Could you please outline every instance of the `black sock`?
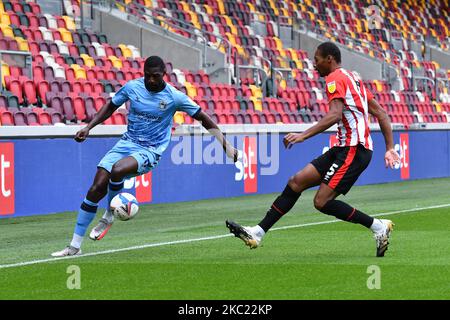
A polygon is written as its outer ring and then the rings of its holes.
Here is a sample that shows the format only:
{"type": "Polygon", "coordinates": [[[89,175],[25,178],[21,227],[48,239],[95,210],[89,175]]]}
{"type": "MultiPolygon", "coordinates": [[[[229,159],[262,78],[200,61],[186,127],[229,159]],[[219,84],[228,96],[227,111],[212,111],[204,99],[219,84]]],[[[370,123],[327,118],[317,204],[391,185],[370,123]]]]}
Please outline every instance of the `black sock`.
{"type": "Polygon", "coordinates": [[[258,225],[266,232],[286,213],[294,206],[301,194],[296,192],[291,189],[288,184],[282,193],[274,202],[264,218],[258,225]]]}
{"type": "Polygon", "coordinates": [[[350,222],[360,224],[368,228],[370,228],[373,223],[373,218],[360,211],[341,201],[337,200],[332,200],[327,202],[323,208],[320,211],[325,214],[334,216],[339,219],[350,222]]]}

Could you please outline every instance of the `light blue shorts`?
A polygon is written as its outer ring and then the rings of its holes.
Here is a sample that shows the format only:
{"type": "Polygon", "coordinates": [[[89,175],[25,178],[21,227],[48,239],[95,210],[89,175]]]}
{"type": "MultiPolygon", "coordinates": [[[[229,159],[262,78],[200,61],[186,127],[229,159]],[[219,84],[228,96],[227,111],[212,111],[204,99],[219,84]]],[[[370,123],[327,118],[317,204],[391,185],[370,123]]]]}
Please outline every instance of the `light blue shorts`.
{"type": "Polygon", "coordinates": [[[120,139],[114,146],[101,160],[97,166],[103,168],[109,172],[111,172],[113,165],[120,160],[126,157],[130,156],[136,159],[138,163],[138,168],[137,173],[129,175],[125,178],[130,178],[136,176],[144,174],[152,170],[158,164],[160,159],[160,155],[153,152],[144,147],[130,141],[120,139]]]}

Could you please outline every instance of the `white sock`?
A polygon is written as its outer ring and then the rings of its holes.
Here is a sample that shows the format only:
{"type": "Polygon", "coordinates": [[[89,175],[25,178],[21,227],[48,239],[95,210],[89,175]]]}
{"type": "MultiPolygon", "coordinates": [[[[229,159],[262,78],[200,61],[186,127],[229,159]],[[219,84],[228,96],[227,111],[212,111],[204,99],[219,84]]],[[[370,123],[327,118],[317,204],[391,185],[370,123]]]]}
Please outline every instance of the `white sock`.
{"type": "Polygon", "coordinates": [[[253,230],[258,236],[263,237],[265,235],[265,231],[258,225],[255,226],[251,228],[253,229],[253,230]]]}
{"type": "Polygon", "coordinates": [[[111,210],[105,210],[105,212],[102,217],[102,218],[106,219],[110,224],[114,219],[114,217],[113,214],[109,211],[111,210]]]}
{"type": "Polygon", "coordinates": [[[374,217],[373,223],[370,228],[375,233],[383,231],[385,227],[383,223],[380,219],[375,219],[374,217]]]}
{"type": "Polygon", "coordinates": [[[83,236],[80,236],[75,233],[73,234],[73,238],[70,245],[73,247],[74,247],[78,249],[80,248],[83,240],[83,236]]]}

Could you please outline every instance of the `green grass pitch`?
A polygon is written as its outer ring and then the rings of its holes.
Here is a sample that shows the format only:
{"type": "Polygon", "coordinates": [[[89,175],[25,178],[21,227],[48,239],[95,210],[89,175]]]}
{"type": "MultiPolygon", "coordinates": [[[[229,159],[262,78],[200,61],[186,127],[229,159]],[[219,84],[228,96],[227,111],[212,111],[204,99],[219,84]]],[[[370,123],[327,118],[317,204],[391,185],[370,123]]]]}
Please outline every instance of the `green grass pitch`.
{"type": "Polygon", "coordinates": [[[84,256],[72,259],[52,260],[50,253],[63,248],[70,241],[76,217],[76,212],[30,217],[0,219],[0,299],[154,299],[163,300],[220,299],[276,299],[450,299],[450,217],[449,178],[355,187],[347,196],[340,198],[370,215],[383,213],[396,224],[385,258],[375,258],[375,242],[370,231],[361,226],[342,222],[318,212],[312,206],[313,190],[304,193],[292,211],[277,223],[274,230],[268,233],[263,241],[263,247],[250,251],[239,239],[229,236],[224,221],[229,218],[245,225],[256,224],[265,214],[276,194],[180,203],[141,206],[138,216],[133,220],[126,222],[117,221],[103,240],[94,242],[86,238],[83,247],[84,256]],[[74,275],[68,266],[77,266],[80,289],[69,289],[68,284],[74,275]],[[378,288],[368,289],[368,283],[378,283],[378,288]],[[376,275],[369,271],[374,269],[378,270],[376,275]]]}

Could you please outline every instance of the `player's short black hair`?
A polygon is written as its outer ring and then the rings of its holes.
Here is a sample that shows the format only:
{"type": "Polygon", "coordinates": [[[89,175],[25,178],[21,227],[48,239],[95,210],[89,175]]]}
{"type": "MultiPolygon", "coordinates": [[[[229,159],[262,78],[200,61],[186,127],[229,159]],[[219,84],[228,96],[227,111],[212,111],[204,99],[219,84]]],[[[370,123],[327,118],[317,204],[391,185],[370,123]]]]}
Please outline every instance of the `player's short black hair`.
{"type": "Polygon", "coordinates": [[[152,68],[159,67],[163,72],[166,69],[164,61],[158,56],[151,56],[147,58],[144,65],[144,70],[147,70],[148,68],[152,68]]]}
{"type": "Polygon", "coordinates": [[[324,42],[320,44],[317,49],[319,50],[322,56],[322,57],[326,57],[329,55],[333,56],[335,60],[337,63],[341,63],[341,53],[339,48],[334,43],[330,42],[324,42]]]}

